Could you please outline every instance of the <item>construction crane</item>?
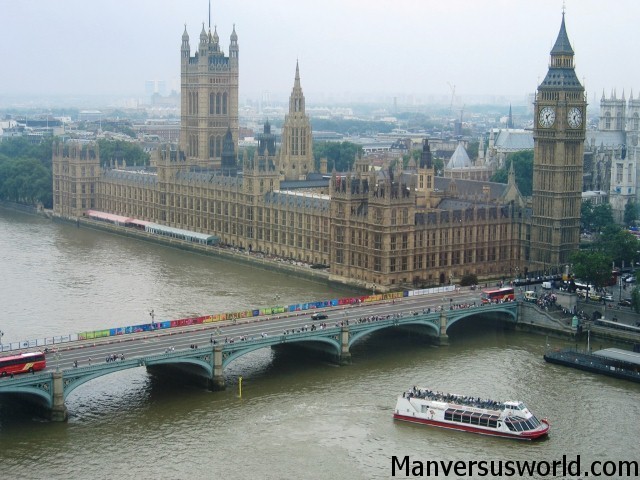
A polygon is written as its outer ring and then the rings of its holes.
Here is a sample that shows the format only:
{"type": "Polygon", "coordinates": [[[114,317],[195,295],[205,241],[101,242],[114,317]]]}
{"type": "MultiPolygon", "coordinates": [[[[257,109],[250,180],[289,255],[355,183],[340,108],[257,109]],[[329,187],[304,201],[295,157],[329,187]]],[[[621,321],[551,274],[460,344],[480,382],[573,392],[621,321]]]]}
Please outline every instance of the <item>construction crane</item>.
{"type": "Polygon", "coordinates": [[[455,91],[456,87],[455,85],[451,85],[451,83],[447,82],[447,86],[448,85],[452,92],[450,104],[449,117],[451,117],[452,111],[453,106],[455,97],[455,91]]]}

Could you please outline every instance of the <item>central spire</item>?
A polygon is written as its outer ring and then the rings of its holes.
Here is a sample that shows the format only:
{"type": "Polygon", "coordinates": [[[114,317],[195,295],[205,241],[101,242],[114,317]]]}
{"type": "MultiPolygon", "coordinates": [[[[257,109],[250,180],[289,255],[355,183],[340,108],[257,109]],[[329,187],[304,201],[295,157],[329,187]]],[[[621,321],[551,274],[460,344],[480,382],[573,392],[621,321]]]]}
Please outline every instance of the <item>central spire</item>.
{"type": "Polygon", "coordinates": [[[572,48],[566,31],[565,22],[565,15],[563,11],[561,25],[559,33],[553,48],[552,47],[551,54],[554,55],[574,55],[574,52],[572,48]]]}
{"type": "Polygon", "coordinates": [[[301,86],[299,70],[299,64],[297,59],[296,61],[296,67],[294,84],[290,98],[290,114],[296,112],[300,112],[304,114],[305,110],[305,106],[304,105],[305,101],[301,86]]]}

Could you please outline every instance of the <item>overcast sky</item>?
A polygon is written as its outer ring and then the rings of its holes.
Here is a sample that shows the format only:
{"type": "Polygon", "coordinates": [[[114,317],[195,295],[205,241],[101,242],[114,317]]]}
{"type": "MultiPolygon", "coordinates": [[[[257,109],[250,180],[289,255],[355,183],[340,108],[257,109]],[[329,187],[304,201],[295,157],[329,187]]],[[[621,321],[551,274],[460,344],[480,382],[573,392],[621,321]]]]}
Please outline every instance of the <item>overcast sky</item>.
{"type": "MultiPolygon", "coordinates": [[[[347,98],[370,94],[423,97],[451,95],[454,85],[457,96],[488,94],[520,98],[533,91],[546,74],[550,52],[560,27],[563,1],[557,0],[211,0],[211,22],[217,29],[224,51],[228,54],[229,36],[235,23],[240,49],[240,98],[258,98],[264,90],[276,97],[287,97],[293,84],[296,59],[300,60],[301,83],[309,104],[331,97],[347,98]]],[[[203,21],[208,24],[208,0],[0,0],[0,97],[27,94],[49,95],[92,94],[144,96],[145,80],[164,80],[169,88],[179,88],[181,36],[186,25],[194,55],[203,21]]],[[[586,84],[590,103],[604,91],[640,95],[637,22],[640,17],[640,0],[566,0],[566,27],[574,50],[577,75],[586,84]]]]}

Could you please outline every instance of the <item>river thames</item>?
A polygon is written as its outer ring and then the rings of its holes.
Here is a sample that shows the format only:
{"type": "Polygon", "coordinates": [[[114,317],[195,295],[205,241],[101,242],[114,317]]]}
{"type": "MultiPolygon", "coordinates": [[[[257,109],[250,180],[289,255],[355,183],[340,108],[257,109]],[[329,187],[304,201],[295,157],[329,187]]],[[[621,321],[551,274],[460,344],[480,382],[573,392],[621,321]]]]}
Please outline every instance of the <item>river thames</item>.
{"type": "MultiPolygon", "coordinates": [[[[352,348],[353,365],[341,367],[299,354],[286,354],[266,349],[241,357],[226,369],[227,391],[211,392],[187,383],[150,376],[142,367],[93,380],[73,391],[67,400],[69,422],[50,423],[6,399],[0,398],[0,472],[5,479],[133,478],[204,479],[225,477],[255,479],[381,479],[392,478],[392,456],[409,457],[411,462],[536,460],[551,462],[580,455],[582,471],[593,461],[637,460],[640,456],[640,385],[548,364],[542,360],[546,339],[470,320],[451,334],[449,347],[432,347],[420,337],[381,331],[352,348]],[[536,442],[520,442],[393,422],[392,413],[397,395],[413,385],[499,400],[520,399],[538,416],[548,418],[552,427],[548,439],[536,442]],[[238,398],[238,376],[243,376],[243,398],[238,398]]],[[[0,326],[6,342],[147,322],[152,308],[158,320],[348,296],[351,291],[262,269],[94,231],[0,208],[0,326]]]]}

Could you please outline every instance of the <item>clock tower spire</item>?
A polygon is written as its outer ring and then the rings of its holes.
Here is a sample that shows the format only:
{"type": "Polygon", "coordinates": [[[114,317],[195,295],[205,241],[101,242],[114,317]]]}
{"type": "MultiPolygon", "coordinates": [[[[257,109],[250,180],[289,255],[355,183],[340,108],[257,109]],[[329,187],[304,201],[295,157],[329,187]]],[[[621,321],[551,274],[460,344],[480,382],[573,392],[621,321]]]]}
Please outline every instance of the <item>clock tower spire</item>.
{"type": "Polygon", "coordinates": [[[564,11],[561,26],[555,43],[550,53],[549,69],[545,78],[538,88],[534,104],[534,133],[533,200],[530,239],[530,261],[532,270],[547,273],[559,272],[568,263],[571,253],[579,248],[580,220],[586,109],[587,104],[584,89],[575,73],[574,64],[574,53],[566,31],[564,11]]]}

